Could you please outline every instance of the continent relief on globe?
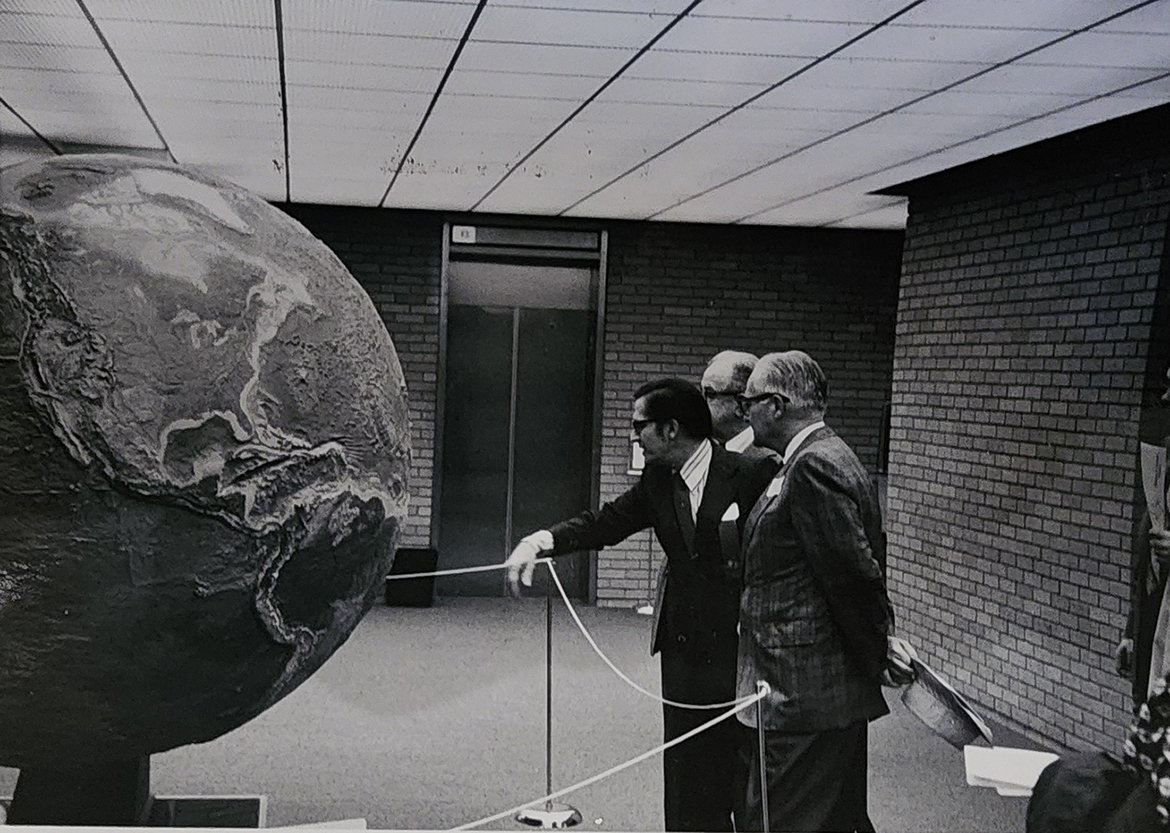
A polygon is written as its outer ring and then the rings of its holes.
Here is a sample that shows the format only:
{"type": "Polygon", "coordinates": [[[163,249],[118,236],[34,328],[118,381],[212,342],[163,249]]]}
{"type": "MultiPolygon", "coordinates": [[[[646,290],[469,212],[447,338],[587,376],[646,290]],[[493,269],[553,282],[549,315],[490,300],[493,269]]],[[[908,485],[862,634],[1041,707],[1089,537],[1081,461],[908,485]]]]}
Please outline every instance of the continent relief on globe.
{"type": "Polygon", "coordinates": [[[307,679],[350,634],[381,589],[406,512],[410,448],[405,383],[394,345],[369,298],[335,255],[290,217],[238,186],[177,166],[124,156],[86,155],[35,161],[0,171],[0,611],[0,765],[27,767],[126,759],[216,737],[253,717],[307,679]]]}

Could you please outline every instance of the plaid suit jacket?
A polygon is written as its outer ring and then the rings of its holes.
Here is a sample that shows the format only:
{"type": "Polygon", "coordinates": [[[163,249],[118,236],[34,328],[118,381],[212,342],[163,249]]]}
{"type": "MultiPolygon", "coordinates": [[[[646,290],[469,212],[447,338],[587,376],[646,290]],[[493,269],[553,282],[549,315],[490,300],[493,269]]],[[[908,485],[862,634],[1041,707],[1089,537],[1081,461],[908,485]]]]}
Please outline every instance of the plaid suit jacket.
{"type": "Polygon", "coordinates": [[[623,541],[634,533],[652,526],[666,556],[660,575],[651,638],[651,654],[658,652],[666,641],[681,638],[697,653],[721,650],[715,646],[726,643],[734,653],[742,568],[739,560],[741,532],[750,510],[778,467],[774,461],[735,454],[713,443],[710,469],[696,518],[693,545],[689,548],[675,509],[671,468],[648,465],[635,485],[610,502],[550,527],[554,542],[553,554],[600,549],[623,541]],[[734,525],[734,538],[729,547],[720,525],[722,517],[733,503],[739,505],[739,516],[734,525]]]}
{"type": "MultiPolygon", "coordinates": [[[[886,636],[893,624],[884,578],[885,546],[876,494],[865,469],[850,448],[828,427],[812,432],[781,470],[782,484],[776,496],[761,496],[749,517],[744,532],[744,590],[741,599],[737,697],[755,695],[758,680],[765,680],[773,689],[764,702],[763,719],[767,730],[800,733],[825,731],[889,713],[879,684],[887,651],[886,636]]],[[[755,727],[755,709],[739,712],[740,721],[755,727]]]]}

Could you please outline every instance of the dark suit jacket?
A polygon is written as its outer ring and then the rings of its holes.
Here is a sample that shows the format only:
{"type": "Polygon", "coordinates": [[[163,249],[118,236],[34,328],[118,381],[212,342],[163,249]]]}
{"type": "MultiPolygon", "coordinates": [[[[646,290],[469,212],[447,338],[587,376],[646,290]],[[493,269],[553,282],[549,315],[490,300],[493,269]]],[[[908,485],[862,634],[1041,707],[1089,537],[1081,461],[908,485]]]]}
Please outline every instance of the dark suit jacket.
{"type": "MultiPolygon", "coordinates": [[[[764,701],[765,729],[799,733],[821,732],[889,713],[879,685],[887,651],[886,638],[893,621],[884,581],[885,547],[877,498],[869,476],[851,449],[828,427],[815,430],[794,453],[783,469],[783,483],[777,495],[761,497],[749,518],[744,533],[744,590],[741,604],[738,697],[755,695],[757,679],[768,682],[773,691],[764,701]]],[[[755,726],[755,709],[740,712],[740,721],[755,726]]]]}
{"type": "Polygon", "coordinates": [[[652,527],[666,557],[659,579],[650,653],[657,653],[667,641],[687,643],[696,652],[713,651],[720,635],[735,634],[742,571],[738,546],[747,515],[776,470],[776,463],[732,453],[713,443],[709,473],[695,522],[694,547],[688,547],[675,507],[671,469],[663,466],[647,466],[636,485],[595,511],[589,510],[552,527],[554,554],[598,549],[618,543],[641,530],[652,527]],[[723,526],[720,521],[733,503],[739,506],[737,522],[723,526]]]}
{"type": "Polygon", "coordinates": [[[1142,506],[1139,510],[1133,532],[1130,589],[1130,606],[1125,635],[1134,641],[1132,695],[1135,705],[1146,701],[1151,666],[1153,642],[1162,600],[1166,587],[1167,571],[1162,570],[1158,581],[1152,588],[1147,586],[1147,577],[1153,555],[1149,537],[1151,526],[1149,513],[1144,507],[1144,496],[1141,496],[1142,506]]]}

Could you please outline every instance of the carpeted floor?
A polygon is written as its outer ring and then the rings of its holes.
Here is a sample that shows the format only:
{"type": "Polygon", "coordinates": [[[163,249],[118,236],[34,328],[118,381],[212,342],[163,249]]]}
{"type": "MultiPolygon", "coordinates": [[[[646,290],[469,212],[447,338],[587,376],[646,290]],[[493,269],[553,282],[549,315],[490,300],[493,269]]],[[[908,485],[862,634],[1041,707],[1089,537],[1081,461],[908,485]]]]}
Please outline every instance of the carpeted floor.
{"type": "MultiPolygon", "coordinates": [[[[370,827],[406,830],[440,830],[468,824],[545,795],[545,602],[541,599],[440,599],[433,608],[375,608],[333,658],[293,694],[248,724],[212,742],[153,756],[152,785],[154,794],[267,794],[269,827],[363,817],[370,827]]],[[[992,790],[965,785],[962,753],[934,735],[888,693],[893,714],[871,726],[870,805],[877,828],[888,833],[996,833],[1022,830],[1026,799],[1001,797],[992,790]]],[[[559,602],[554,607],[553,789],[565,787],[631,759],[661,743],[661,706],[626,685],[595,656],[559,602]]],[[[662,829],[660,757],[656,756],[562,799],[582,811],[582,830],[654,831],[662,829]]],[[[587,628],[614,663],[643,688],[658,691],[658,662],[647,654],[649,619],[630,610],[579,608],[587,628]]],[[[0,768],[0,792],[10,794],[16,771],[0,768]]],[[[509,818],[480,829],[529,829],[509,818]]]]}

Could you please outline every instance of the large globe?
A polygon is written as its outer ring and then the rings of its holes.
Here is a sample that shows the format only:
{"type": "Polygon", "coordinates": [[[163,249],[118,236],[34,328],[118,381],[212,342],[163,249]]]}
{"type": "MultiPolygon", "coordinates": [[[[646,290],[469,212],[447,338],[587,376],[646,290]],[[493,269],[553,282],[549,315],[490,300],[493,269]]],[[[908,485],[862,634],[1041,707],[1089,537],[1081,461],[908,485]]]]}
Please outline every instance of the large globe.
{"type": "Polygon", "coordinates": [[[368,297],[334,254],[291,218],[239,187],[182,167],[124,156],[84,155],[30,162],[0,172],[0,764],[25,768],[126,759],[216,737],[249,719],[294,689],[348,637],[381,588],[405,514],[410,450],[405,385],[393,344],[368,297]]]}

